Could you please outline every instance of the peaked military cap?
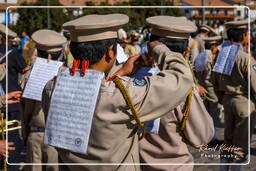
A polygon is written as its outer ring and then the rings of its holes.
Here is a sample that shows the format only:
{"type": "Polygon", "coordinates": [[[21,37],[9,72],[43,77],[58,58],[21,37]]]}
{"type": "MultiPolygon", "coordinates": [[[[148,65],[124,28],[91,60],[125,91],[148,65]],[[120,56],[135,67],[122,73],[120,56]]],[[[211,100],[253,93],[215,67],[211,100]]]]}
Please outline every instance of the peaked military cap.
{"type": "Polygon", "coordinates": [[[48,52],[53,52],[60,51],[62,48],[62,46],[65,42],[66,44],[67,39],[66,38],[55,31],[46,29],[42,29],[33,33],[31,37],[36,44],[37,49],[44,50],[48,52]]]}
{"type": "Polygon", "coordinates": [[[17,34],[13,31],[11,29],[7,28],[8,30],[6,34],[6,26],[4,24],[0,24],[0,33],[4,35],[9,34],[7,35],[9,38],[13,38],[17,37],[17,34]]]}
{"type": "Polygon", "coordinates": [[[117,38],[117,30],[120,28],[129,21],[129,17],[127,15],[121,14],[110,14],[106,15],[87,15],[71,21],[67,22],[63,24],[63,28],[70,31],[71,37],[71,41],[78,42],[85,42],[99,40],[114,38],[117,38]]]}
{"type": "Polygon", "coordinates": [[[146,19],[146,24],[152,28],[152,32],[151,30],[152,35],[154,35],[167,38],[188,39],[191,33],[196,32],[197,28],[195,24],[184,17],[163,16],[162,16],[154,16],[146,19]]]}
{"type": "Polygon", "coordinates": [[[201,39],[204,40],[206,42],[212,43],[212,44],[220,42],[222,40],[222,36],[214,36],[210,37],[205,37],[201,39]]]}
{"type": "MultiPolygon", "coordinates": [[[[243,19],[245,20],[240,20],[227,22],[225,23],[226,29],[234,28],[241,29],[248,28],[249,20],[250,19],[243,19]]],[[[254,20],[250,20],[250,23],[254,22],[252,21],[254,20]]]]}
{"type": "Polygon", "coordinates": [[[218,34],[213,28],[205,24],[204,24],[202,25],[201,25],[199,29],[202,30],[206,30],[204,31],[210,32],[208,33],[212,36],[217,36],[218,34]]]}

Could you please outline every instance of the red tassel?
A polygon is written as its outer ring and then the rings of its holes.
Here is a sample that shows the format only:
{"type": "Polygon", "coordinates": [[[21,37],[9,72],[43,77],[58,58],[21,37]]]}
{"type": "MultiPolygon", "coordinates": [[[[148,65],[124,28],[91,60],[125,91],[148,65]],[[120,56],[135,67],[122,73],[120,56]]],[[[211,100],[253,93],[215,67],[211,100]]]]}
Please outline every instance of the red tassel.
{"type": "Polygon", "coordinates": [[[69,74],[73,75],[77,74],[76,73],[77,68],[78,69],[80,64],[80,60],[78,60],[74,59],[73,61],[72,70],[71,68],[71,73],[69,74]]]}
{"type": "Polygon", "coordinates": [[[27,72],[28,71],[27,67],[23,69],[22,72],[23,74],[27,72]]]}
{"type": "Polygon", "coordinates": [[[89,67],[89,60],[84,60],[83,59],[82,64],[81,76],[85,76],[86,72],[86,71],[89,67]]]}

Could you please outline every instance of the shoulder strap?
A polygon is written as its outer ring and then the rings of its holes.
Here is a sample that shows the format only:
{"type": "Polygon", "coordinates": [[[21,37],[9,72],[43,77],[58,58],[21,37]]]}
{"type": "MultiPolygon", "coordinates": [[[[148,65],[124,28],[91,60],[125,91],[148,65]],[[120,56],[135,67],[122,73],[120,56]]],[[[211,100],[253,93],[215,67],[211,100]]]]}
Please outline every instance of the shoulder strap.
{"type": "Polygon", "coordinates": [[[121,92],[126,102],[132,113],[133,117],[139,127],[140,126],[142,129],[143,127],[143,131],[142,135],[139,136],[140,139],[143,138],[143,137],[145,133],[144,123],[140,121],[138,114],[136,110],[128,93],[125,87],[119,77],[115,77],[113,81],[114,81],[114,82],[121,92]]]}
{"type": "Polygon", "coordinates": [[[9,50],[6,54],[5,52],[5,55],[0,58],[0,63],[3,59],[4,60],[5,57],[9,55],[8,54],[12,52],[13,49],[9,50]]]}
{"type": "Polygon", "coordinates": [[[248,73],[249,65],[249,61],[251,57],[252,59],[252,55],[250,54],[248,61],[246,63],[244,69],[245,67],[245,72],[248,73]]]}

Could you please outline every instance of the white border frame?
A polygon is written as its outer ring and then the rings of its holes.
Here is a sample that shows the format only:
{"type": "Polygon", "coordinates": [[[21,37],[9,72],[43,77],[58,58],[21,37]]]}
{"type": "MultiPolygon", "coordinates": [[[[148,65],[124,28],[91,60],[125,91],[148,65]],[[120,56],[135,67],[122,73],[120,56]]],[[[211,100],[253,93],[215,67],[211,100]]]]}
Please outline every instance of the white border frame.
{"type": "MultiPolygon", "coordinates": [[[[250,136],[248,136],[248,162],[246,163],[9,163],[7,157],[6,161],[8,165],[67,165],[65,166],[72,165],[167,165],[165,166],[172,165],[205,165],[209,166],[213,165],[217,166],[228,165],[248,165],[250,162],[250,158],[251,154],[250,149],[250,136]]],[[[185,8],[191,9],[194,8],[228,8],[232,9],[244,8],[248,10],[248,16],[250,16],[250,8],[246,6],[10,6],[6,8],[5,16],[7,14],[9,9],[14,8],[67,8],[83,8],[81,9],[88,8],[148,8],[146,9],[155,8],[180,8],[178,9],[185,8]]],[[[248,115],[249,113],[248,122],[249,122],[248,127],[248,135],[250,135],[250,67],[250,40],[249,43],[249,48],[248,55],[249,53],[248,74],[248,106],[248,115]]],[[[8,50],[8,22],[6,25],[6,53],[8,50]]],[[[249,36],[250,34],[250,17],[248,17],[248,26],[249,36]]],[[[6,92],[8,92],[8,87],[7,85],[8,81],[6,81],[6,92]]],[[[6,139],[8,142],[8,131],[6,131],[6,139]]],[[[6,80],[8,80],[8,73],[6,69],[6,80]]],[[[6,114],[8,113],[7,102],[6,104],[6,114]]],[[[8,53],[6,57],[8,63],[8,53]]],[[[6,120],[8,120],[8,115],[6,115],[6,120]]],[[[8,145],[6,143],[6,150],[8,145]]],[[[6,96],[7,98],[7,93],[6,96]]]]}

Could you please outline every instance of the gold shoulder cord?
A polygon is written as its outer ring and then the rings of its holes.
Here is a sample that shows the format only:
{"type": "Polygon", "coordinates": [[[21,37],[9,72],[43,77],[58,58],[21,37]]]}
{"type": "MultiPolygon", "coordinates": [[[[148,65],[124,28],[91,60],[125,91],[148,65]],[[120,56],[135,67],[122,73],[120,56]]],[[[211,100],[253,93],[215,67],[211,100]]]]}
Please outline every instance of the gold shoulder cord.
{"type": "Polygon", "coordinates": [[[132,113],[133,117],[135,120],[138,126],[139,126],[144,129],[143,130],[142,134],[139,134],[139,139],[142,139],[144,136],[146,132],[145,128],[144,127],[144,123],[141,122],[139,118],[138,114],[135,108],[127,91],[125,87],[119,77],[117,77],[113,80],[114,82],[121,92],[126,102],[132,113]]]}
{"type": "Polygon", "coordinates": [[[249,61],[252,57],[251,53],[249,57],[249,58],[245,66],[245,72],[248,73],[249,65],[249,61]]]}
{"type": "MultiPolygon", "coordinates": [[[[185,103],[184,107],[182,111],[183,115],[181,123],[181,131],[184,131],[186,127],[186,123],[189,117],[189,116],[191,105],[193,93],[193,89],[194,91],[193,86],[190,90],[185,103]]],[[[193,77],[194,83],[197,84],[197,80],[196,79],[191,65],[189,61],[189,58],[187,57],[185,57],[187,64],[188,64],[193,77]]]]}
{"type": "Polygon", "coordinates": [[[188,96],[187,97],[183,110],[182,109],[183,115],[181,123],[181,131],[184,131],[186,127],[186,123],[188,119],[190,111],[192,99],[193,92],[193,88],[191,88],[188,96]]]}

